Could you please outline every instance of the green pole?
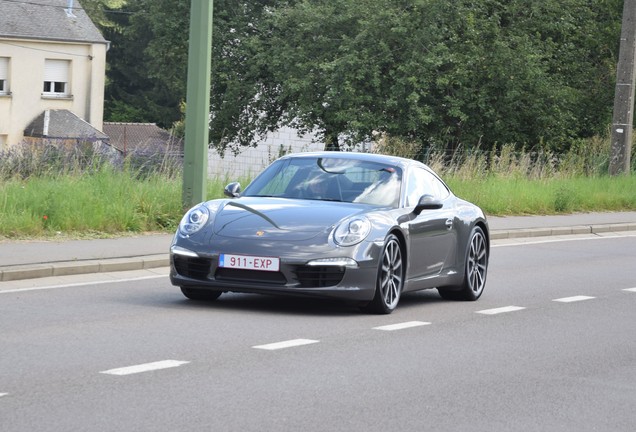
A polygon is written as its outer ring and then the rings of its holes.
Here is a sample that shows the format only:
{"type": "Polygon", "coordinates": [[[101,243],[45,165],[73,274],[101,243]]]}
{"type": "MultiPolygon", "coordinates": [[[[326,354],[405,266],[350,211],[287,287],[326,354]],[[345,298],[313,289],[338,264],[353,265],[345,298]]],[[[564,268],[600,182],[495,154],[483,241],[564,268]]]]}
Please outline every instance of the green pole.
{"type": "Polygon", "coordinates": [[[212,32],[213,0],[191,0],[187,85],[185,129],[185,136],[182,203],[185,209],[205,200],[206,193],[209,129],[212,32]]]}

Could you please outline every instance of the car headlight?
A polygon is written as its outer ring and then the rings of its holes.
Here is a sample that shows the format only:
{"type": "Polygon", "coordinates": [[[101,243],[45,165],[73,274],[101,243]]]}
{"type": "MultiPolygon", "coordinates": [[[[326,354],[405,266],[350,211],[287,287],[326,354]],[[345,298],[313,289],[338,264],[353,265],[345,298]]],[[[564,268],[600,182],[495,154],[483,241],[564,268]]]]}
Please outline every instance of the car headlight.
{"type": "Polygon", "coordinates": [[[187,237],[199,231],[206,223],[210,217],[210,213],[207,207],[203,204],[199,204],[188,211],[181,220],[179,227],[179,233],[183,236],[187,237]]]}
{"type": "Polygon", "coordinates": [[[355,217],[346,220],[339,224],[334,233],[334,240],[338,245],[345,246],[351,246],[361,242],[366,238],[369,233],[371,228],[371,224],[367,218],[361,217],[355,217]]]}

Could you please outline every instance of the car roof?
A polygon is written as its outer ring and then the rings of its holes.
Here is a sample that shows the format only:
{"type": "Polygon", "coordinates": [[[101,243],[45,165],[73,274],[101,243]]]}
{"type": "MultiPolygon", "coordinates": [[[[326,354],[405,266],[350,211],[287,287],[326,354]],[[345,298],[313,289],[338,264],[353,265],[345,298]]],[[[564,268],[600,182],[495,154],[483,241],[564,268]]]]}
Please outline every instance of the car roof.
{"type": "Polygon", "coordinates": [[[421,162],[411,159],[395,156],[371,153],[351,152],[329,151],[324,151],[320,152],[312,152],[292,153],[281,157],[280,159],[295,158],[334,158],[356,160],[381,163],[398,166],[403,168],[409,165],[416,165],[423,166],[429,169],[426,165],[421,162]]]}

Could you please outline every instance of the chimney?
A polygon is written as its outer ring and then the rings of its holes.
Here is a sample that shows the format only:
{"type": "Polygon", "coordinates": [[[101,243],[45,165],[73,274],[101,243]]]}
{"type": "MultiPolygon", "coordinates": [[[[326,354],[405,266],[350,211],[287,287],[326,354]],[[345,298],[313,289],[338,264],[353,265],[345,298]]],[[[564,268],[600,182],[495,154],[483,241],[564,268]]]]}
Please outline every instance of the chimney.
{"type": "Polygon", "coordinates": [[[75,18],[76,16],[73,14],[74,0],[68,0],[68,4],[66,11],[67,17],[71,18],[75,18]]]}

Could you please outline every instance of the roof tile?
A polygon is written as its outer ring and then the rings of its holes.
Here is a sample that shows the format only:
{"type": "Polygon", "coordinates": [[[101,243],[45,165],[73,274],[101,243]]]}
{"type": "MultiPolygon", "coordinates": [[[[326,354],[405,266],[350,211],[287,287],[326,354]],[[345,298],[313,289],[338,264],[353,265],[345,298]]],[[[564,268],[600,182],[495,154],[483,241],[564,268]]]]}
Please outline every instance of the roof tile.
{"type": "Polygon", "coordinates": [[[69,0],[31,0],[27,1],[5,0],[0,0],[0,38],[34,39],[98,43],[108,43],[86,13],[78,0],[73,0],[72,15],[67,14],[69,0]]]}

